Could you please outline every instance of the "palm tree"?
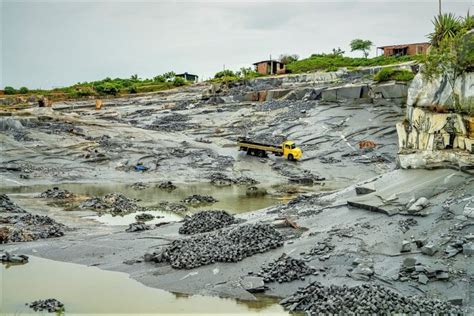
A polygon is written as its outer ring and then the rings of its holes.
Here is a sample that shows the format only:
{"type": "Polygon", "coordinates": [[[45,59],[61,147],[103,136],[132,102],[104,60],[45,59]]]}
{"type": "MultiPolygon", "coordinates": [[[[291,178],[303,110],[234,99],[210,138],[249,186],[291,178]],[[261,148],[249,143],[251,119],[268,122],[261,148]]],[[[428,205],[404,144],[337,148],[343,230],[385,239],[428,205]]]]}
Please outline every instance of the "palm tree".
{"type": "Polygon", "coordinates": [[[434,32],[430,33],[427,37],[430,39],[431,43],[434,47],[438,47],[443,40],[447,39],[451,39],[455,37],[462,28],[463,24],[460,18],[455,16],[453,13],[447,13],[436,16],[432,22],[434,26],[434,32]]]}

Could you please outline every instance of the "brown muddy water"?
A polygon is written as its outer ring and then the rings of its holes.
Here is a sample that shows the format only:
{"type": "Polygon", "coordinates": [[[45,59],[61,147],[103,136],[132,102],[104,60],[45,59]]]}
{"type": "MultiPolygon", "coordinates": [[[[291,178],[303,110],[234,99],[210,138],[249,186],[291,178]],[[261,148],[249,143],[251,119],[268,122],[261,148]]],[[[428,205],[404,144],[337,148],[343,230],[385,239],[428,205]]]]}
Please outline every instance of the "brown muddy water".
{"type": "MultiPolygon", "coordinates": [[[[68,190],[78,195],[91,196],[102,196],[114,192],[118,192],[123,194],[130,198],[139,199],[138,204],[153,209],[148,213],[163,217],[149,222],[149,224],[171,221],[180,220],[181,216],[173,213],[156,210],[154,210],[162,201],[177,202],[193,194],[210,195],[219,201],[215,203],[195,208],[189,208],[190,213],[205,209],[222,209],[234,214],[249,212],[268,207],[277,204],[282,201],[271,195],[261,196],[246,196],[246,186],[236,186],[236,185],[220,187],[214,186],[207,183],[183,184],[176,184],[178,188],[172,191],[160,190],[154,183],[150,183],[148,188],[140,190],[134,189],[128,184],[100,184],[78,183],[71,183],[69,184],[24,186],[16,187],[6,187],[0,188],[0,193],[14,194],[12,197],[16,199],[24,200],[27,204],[31,204],[33,198],[40,202],[38,197],[40,193],[55,186],[68,190]]],[[[113,216],[109,214],[95,215],[88,217],[106,225],[126,225],[135,222],[135,216],[140,213],[134,213],[123,216],[113,216]]],[[[64,207],[65,209],[74,210],[79,210],[78,203],[70,207],[64,207]]],[[[56,206],[59,205],[50,199],[49,203],[56,206]]]]}
{"type": "Polygon", "coordinates": [[[0,264],[0,281],[1,287],[0,314],[21,315],[34,313],[26,304],[39,299],[55,298],[64,303],[66,315],[83,314],[158,314],[162,315],[177,314],[207,315],[212,314],[289,315],[278,303],[277,299],[266,297],[261,297],[256,301],[250,301],[246,302],[228,299],[195,295],[191,296],[176,295],[162,290],[147,287],[129,277],[125,273],[100,270],[99,268],[60,262],[30,256],[30,260],[28,264],[9,266],[0,264]]]}

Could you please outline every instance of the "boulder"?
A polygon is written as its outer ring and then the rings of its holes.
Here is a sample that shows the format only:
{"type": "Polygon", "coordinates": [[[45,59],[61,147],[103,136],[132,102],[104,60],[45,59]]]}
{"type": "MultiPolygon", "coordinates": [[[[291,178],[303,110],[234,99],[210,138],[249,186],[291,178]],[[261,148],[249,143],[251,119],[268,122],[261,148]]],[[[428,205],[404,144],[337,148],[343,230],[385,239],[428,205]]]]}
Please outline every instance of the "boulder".
{"type": "Polygon", "coordinates": [[[408,94],[408,87],[406,83],[394,82],[389,82],[387,83],[379,84],[371,86],[371,93],[375,98],[380,97],[385,99],[406,98],[408,94]]]}
{"type": "Polygon", "coordinates": [[[355,187],[356,194],[358,195],[362,195],[371,193],[376,191],[375,187],[373,183],[368,183],[364,184],[358,185],[355,187]]]}
{"type": "Polygon", "coordinates": [[[240,284],[244,289],[252,293],[261,292],[265,291],[265,285],[262,277],[250,276],[246,276],[241,279],[240,284]]]}
{"type": "Polygon", "coordinates": [[[474,243],[472,242],[467,243],[463,244],[463,254],[469,256],[470,256],[474,255],[474,243]]]}
{"type": "Polygon", "coordinates": [[[435,245],[431,243],[429,243],[421,248],[421,252],[426,255],[431,256],[432,256],[438,251],[438,247],[435,245]]]}

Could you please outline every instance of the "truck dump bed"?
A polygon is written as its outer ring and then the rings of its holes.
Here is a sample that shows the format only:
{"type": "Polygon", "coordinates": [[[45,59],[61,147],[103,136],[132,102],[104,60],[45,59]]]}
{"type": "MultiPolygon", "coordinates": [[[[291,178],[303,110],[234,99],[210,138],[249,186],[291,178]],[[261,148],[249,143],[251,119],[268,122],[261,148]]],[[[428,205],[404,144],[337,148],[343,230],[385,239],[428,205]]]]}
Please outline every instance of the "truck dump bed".
{"type": "Polygon", "coordinates": [[[283,152],[281,145],[277,145],[265,143],[254,141],[250,139],[244,137],[240,137],[237,141],[239,146],[242,147],[258,149],[267,151],[276,152],[283,152]]]}

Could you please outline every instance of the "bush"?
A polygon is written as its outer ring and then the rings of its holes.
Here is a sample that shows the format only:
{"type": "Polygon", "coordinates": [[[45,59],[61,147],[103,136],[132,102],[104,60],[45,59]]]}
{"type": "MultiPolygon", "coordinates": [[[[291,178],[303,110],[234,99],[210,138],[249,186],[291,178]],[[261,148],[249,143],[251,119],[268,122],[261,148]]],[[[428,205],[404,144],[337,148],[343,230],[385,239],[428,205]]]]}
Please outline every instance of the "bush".
{"type": "Polygon", "coordinates": [[[96,88],[96,90],[100,93],[106,94],[115,95],[119,92],[120,88],[116,83],[109,82],[105,82],[105,83],[97,85],[96,88]]]}
{"type": "Polygon", "coordinates": [[[180,77],[175,77],[173,81],[173,85],[176,86],[182,86],[186,84],[186,80],[184,78],[180,77]]]}
{"type": "Polygon", "coordinates": [[[19,93],[22,94],[27,94],[29,91],[30,90],[26,87],[22,87],[19,89],[19,93]]]}
{"type": "Polygon", "coordinates": [[[95,93],[94,89],[91,87],[87,86],[85,87],[81,87],[77,88],[77,89],[74,94],[79,97],[82,97],[94,95],[95,93]]]}
{"type": "Polygon", "coordinates": [[[374,80],[378,82],[383,82],[392,80],[403,81],[409,81],[413,79],[414,75],[411,71],[403,69],[396,69],[390,67],[386,68],[385,68],[380,71],[374,76],[374,80]]]}
{"type": "Polygon", "coordinates": [[[219,79],[217,78],[232,77],[237,77],[235,73],[231,70],[222,70],[224,71],[217,72],[214,77],[214,78],[219,79]]]}
{"type": "Polygon", "coordinates": [[[10,86],[6,86],[4,89],[4,93],[7,95],[12,95],[17,93],[17,92],[14,88],[10,86]]]}
{"type": "Polygon", "coordinates": [[[128,88],[128,92],[131,94],[136,94],[138,91],[138,89],[136,85],[133,85],[128,88]]]}

